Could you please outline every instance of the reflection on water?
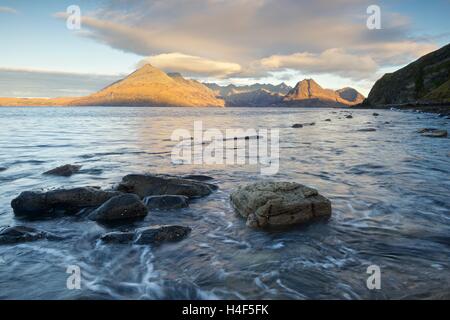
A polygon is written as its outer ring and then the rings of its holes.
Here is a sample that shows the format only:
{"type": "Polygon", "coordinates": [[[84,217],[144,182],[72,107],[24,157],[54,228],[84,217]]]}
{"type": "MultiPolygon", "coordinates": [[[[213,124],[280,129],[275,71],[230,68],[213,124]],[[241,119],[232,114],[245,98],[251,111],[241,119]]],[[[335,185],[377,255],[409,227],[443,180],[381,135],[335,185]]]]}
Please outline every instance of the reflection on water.
{"type": "Polygon", "coordinates": [[[0,298],[67,299],[95,298],[116,299],[226,299],[395,298],[450,298],[450,223],[449,139],[433,139],[419,136],[415,131],[422,127],[442,127],[450,130],[449,121],[432,115],[383,111],[375,118],[369,110],[354,111],[352,119],[345,119],[337,109],[220,109],[104,108],[0,108],[0,167],[7,167],[0,174],[0,225],[26,224],[65,236],[63,241],[45,241],[0,247],[0,298]],[[122,176],[133,172],[195,173],[213,175],[221,189],[209,197],[194,201],[189,208],[166,212],[152,212],[145,220],[122,228],[156,224],[180,224],[190,226],[194,232],[184,241],[159,247],[102,245],[95,239],[107,230],[94,222],[74,217],[28,222],[15,220],[9,202],[23,190],[57,187],[93,185],[107,187],[119,181],[122,176]],[[170,154],[174,142],[169,140],[173,130],[181,128],[192,130],[194,120],[203,120],[203,128],[280,128],[280,171],[275,177],[260,176],[258,167],[253,165],[227,166],[176,165],[171,163],[170,154]],[[229,194],[237,185],[264,179],[292,180],[314,187],[333,201],[333,217],[329,222],[285,230],[266,232],[248,229],[242,219],[235,215],[228,201],[229,194]],[[42,176],[42,172],[65,163],[84,165],[82,172],[69,178],[42,176]],[[66,290],[67,265],[80,265],[82,273],[82,290],[66,290]],[[367,266],[380,265],[382,290],[371,291],[366,288],[367,266]],[[316,122],[315,126],[292,130],[291,124],[316,122]],[[360,132],[356,130],[367,127],[376,128],[377,132],[360,132]]]}

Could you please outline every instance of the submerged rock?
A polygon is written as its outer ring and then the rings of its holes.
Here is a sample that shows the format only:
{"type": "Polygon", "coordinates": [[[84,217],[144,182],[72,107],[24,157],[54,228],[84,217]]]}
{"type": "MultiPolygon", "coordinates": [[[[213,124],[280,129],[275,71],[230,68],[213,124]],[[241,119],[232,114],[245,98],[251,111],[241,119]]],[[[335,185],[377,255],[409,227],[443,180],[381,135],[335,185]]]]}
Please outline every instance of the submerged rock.
{"type": "Polygon", "coordinates": [[[121,232],[115,231],[117,232],[112,232],[105,234],[100,237],[101,241],[105,243],[124,244],[130,243],[134,241],[135,233],[133,232],[121,232]]]}
{"type": "Polygon", "coordinates": [[[421,133],[422,136],[431,137],[446,137],[448,136],[448,132],[446,130],[442,130],[434,128],[425,128],[418,130],[418,133],[421,133]]]}
{"type": "Polygon", "coordinates": [[[326,198],[319,194],[317,190],[305,186],[297,183],[289,182],[258,182],[245,186],[241,186],[231,194],[231,201],[234,207],[239,214],[247,219],[247,225],[251,227],[261,227],[259,228],[282,226],[306,223],[319,218],[329,218],[331,215],[331,202],[326,198]]]}
{"type": "Polygon", "coordinates": [[[373,132],[377,130],[374,128],[361,128],[363,129],[359,129],[356,131],[361,132],[373,132]]]}
{"type": "Polygon", "coordinates": [[[379,116],[379,115],[380,114],[376,113],[371,114],[376,117],[379,116]]]}
{"type": "Polygon", "coordinates": [[[170,242],[179,241],[185,238],[191,232],[191,228],[182,226],[156,226],[152,227],[144,228],[137,230],[137,237],[135,241],[136,244],[158,244],[164,242],[170,242]]]}
{"type": "Polygon", "coordinates": [[[303,128],[303,124],[295,124],[291,126],[293,127],[291,128],[303,128]]]}
{"type": "Polygon", "coordinates": [[[21,193],[18,197],[12,200],[11,205],[16,215],[30,217],[37,217],[59,213],[73,214],[84,208],[98,207],[111,198],[121,194],[120,192],[112,191],[104,191],[89,187],[79,187],[81,188],[67,189],[58,189],[45,192],[26,191],[21,193]]]}
{"type": "Polygon", "coordinates": [[[331,119],[326,119],[323,121],[331,122],[331,119]]]}
{"type": "Polygon", "coordinates": [[[164,195],[162,196],[153,196],[145,197],[143,201],[145,205],[146,205],[148,209],[153,209],[166,210],[173,209],[184,208],[189,206],[189,198],[185,196],[173,195],[164,195]]]}
{"type": "Polygon", "coordinates": [[[0,167],[0,172],[7,170],[7,168],[5,167],[0,167]]]}
{"type": "Polygon", "coordinates": [[[182,226],[172,225],[174,226],[155,226],[143,228],[138,229],[133,232],[110,232],[100,237],[101,241],[106,243],[125,244],[129,243],[141,245],[152,244],[160,244],[164,242],[170,242],[179,241],[185,238],[191,232],[191,228],[182,226]]]}
{"type": "Polygon", "coordinates": [[[63,176],[68,177],[76,173],[80,170],[82,166],[80,165],[75,165],[67,164],[62,166],[61,166],[45,172],[42,174],[46,175],[50,175],[63,176]]]}
{"type": "Polygon", "coordinates": [[[190,198],[207,196],[219,187],[208,183],[166,175],[148,174],[132,174],[124,177],[117,188],[118,191],[137,194],[142,198],[154,195],[182,195],[190,198]]]}
{"type": "Polygon", "coordinates": [[[133,194],[122,194],[112,198],[108,200],[99,207],[88,216],[89,220],[100,221],[108,221],[124,219],[128,219],[142,217],[146,216],[148,214],[148,210],[144,203],[140,199],[137,195],[133,194]]]}
{"type": "Polygon", "coordinates": [[[350,119],[354,118],[353,117],[352,115],[346,115],[345,118],[350,119]]]}
{"type": "Polygon", "coordinates": [[[207,181],[214,180],[214,178],[206,175],[186,175],[181,177],[184,179],[186,179],[200,181],[207,181]]]}
{"type": "Polygon", "coordinates": [[[59,239],[59,237],[44,231],[39,230],[34,228],[23,226],[15,226],[13,227],[6,227],[0,230],[0,245],[5,244],[14,244],[18,243],[35,241],[47,239],[50,240],[55,240],[59,239]]]}

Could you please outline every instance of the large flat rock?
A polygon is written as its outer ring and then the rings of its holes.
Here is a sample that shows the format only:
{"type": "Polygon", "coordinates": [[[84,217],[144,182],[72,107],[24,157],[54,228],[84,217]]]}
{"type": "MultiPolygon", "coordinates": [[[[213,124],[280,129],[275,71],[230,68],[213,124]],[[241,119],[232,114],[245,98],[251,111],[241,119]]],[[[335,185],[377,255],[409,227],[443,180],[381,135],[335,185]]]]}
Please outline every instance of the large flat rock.
{"type": "Polygon", "coordinates": [[[321,218],[329,218],[332,212],[330,200],[319,194],[317,190],[308,187],[294,182],[259,182],[243,186],[241,186],[231,194],[231,201],[236,211],[242,216],[247,219],[247,225],[251,227],[262,228],[292,225],[306,223],[321,218]]]}
{"type": "Polygon", "coordinates": [[[215,185],[199,181],[189,179],[185,179],[174,176],[158,174],[131,174],[124,177],[118,186],[116,190],[123,192],[136,194],[142,198],[149,196],[160,195],[181,195],[190,198],[202,197],[210,194],[218,188],[215,185]]]}

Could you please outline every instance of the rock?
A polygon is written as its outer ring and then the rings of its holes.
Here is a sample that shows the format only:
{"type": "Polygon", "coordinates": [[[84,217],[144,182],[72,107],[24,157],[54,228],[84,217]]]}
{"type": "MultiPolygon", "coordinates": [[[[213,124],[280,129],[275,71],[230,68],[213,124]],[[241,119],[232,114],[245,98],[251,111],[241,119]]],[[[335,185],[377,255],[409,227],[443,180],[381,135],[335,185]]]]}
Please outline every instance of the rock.
{"type": "Polygon", "coordinates": [[[363,128],[356,131],[361,132],[373,132],[377,130],[374,128],[363,128]]]}
{"type": "Polygon", "coordinates": [[[425,128],[418,130],[418,133],[421,133],[422,136],[429,137],[446,137],[448,136],[448,132],[446,130],[442,130],[433,128],[425,128]]]}
{"type": "Polygon", "coordinates": [[[35,241],[47,239],[50,240],[55,240],[60,238],[44,231],[38,230],[34,228],[23,226],[15,226],[13,227],[6,227],[0,230],[0,245],[7,244],[14,244],[18,243],[35,241]]]}
{"type": "Polygon", "coordinates": [[[71,214],[75,213],[84,208],[89,208],[98,207],[111,198],[120,194],[120,192],[110,191],[104,191],[88,187],[81,188],[67,189],[58,189],[45,192],[24,191],[18,197],[12,200],[11,205],[16,215],[30,217],[36,217],[63,212],[61,213],[71,214]]]}
{"type": "Polygon", "coordinates": [[[153,244],[157,245],[163,242],[170,242],[179,241],[185,238],[191,232],[191,228],[182,226],[155,226],[143,228],[138,229],[133,232],[111,232],[100,237],[101,241],[106,243],[125,244],[129,243],[141,245],[153,244]]]}
{"type": "Polygon", "coordinates": [[[153,209],[166,210],[184,208],[189,206],[188,202],[189,198],[185,196],[173,195],[164,195],[162,196],[153,196],[145,197],[143,201],[145,205],[146,205],[148,209],[153,209]]]}
{"type": "Polygon", "coordinates": [[[303,125],[301,124],[295,124],[291,127],[294,128],[303,128],[303,125]]]}
{"type": "Polygon", "coordinates": [[[206,175],[186,175],[181,177],[184,179],[186,179],[200,181],[205,181],[214,180],[214,178],[206,175]]]}
{"type": "Polygon", "coordinates": [[[323,121],[331,122],[331,119],[326,119],[323,121]]]}
{"type": "Polygon", "coordinates": [[[110,232],[100,237],[101,241],[105,243],[124,244],[130,243],[134,241],[135,233],[133,232],[110,232]]]}
{"type": "Polygon", "coordinates": [[[315,124],[315,122],[311,122],[311,123],[298,124],[298,123],[293,125],[292,128],[303,128],[305,126],[314,126],[315,124]]]}
{"type": "Polygon", "coordinates": [[[80,170],[82,166],[80,165],[75,165],[68,164],[61,166],[45,172],[42,174],[47,175],[52,175],[68,177],[76,173],[80,170]]]}
{"type": "Polygon", "coordinates": [[[147,216],[148,210],[144,203],[140,199],[137,195],[133,194],[123,194],[114,197],[105,202],[88,216],[89,220],[100,221],[108,221],[135,218],[147,216]]]}
{"type": "Polygon", "coordinates": [[[219,187],[208,183],[166,175],[146,174],[147,175],[136,174],[132,174],[124,177],[116,190],[128,193],[133,193],[138,195],[142,198],[154,195],[183,195],[190,198],[207,196],[219,187]]]}
{"type": "Polygon", "coordinates": [[[354,118],[353,117],[352,115],[346,115],[345,118],[350,119],[354,118]]]}
{"type": "Polygon", "coordinates": [[[379,115],[380,114],[376,113],[371,114],[376,117],[379,116],[379,115]]]}
{"type": "Polygon", "coordinates": [[[137,230],[137,236],[135,242],[137,244],[158,244],[162,242],[172,242],[181,240],[185,238],[191,232],[191,228],[182,226],[156,226],[152,227],[144,228],[137,230]]]}
{"type": "Polygon", "coordinates": [[[0,167],[0,172],[7,170],[7,168],[5,167],[0,167]]]}
{"type": "Polygon", "coordinates": [[[319,194],[317,190],[305,186],[297,183],[289,182],[258,182],[245,186],[241,186],[231,194],[231,201],[234,207],[239,214],[247,219],[247,225],[251,227],[270,227],[283,226],[306,223],[319,218],[329,218],[331,215],[331,202],[326,198],[319,194]]]}

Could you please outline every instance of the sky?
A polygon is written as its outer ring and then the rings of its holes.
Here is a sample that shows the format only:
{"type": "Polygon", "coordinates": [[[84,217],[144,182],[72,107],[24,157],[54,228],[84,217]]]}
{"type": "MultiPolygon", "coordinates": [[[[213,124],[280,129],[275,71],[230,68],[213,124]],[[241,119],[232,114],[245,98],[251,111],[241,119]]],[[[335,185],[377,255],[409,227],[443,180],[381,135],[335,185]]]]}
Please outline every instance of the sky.
{"type": "Polygon", "coordinates": [[[58,0],[27,1],[23,0],[0,0],[0,96],[35,97],[79,96],[89,94],[130,73],[143,64],[149,63],[168,72],[179,72],[187,77],[209,82],[243,85],[257,82],[278,84],[284,82],[292,86],[304,78],[314,78],[322,87],[335,89],[350,86],[367,95],[374,82],[386,72],[391,72],[450,42],[450,0],[421,1],[417,0],[318,0],[314,1],[292,0],[105,0],[94,1],[58,0]],[[367,28],[367,9],[371,4],[380,7],[381,29],[367,28]],[[81,29],[67,28],[67,20],[72,18],[67,10],[75,4],[81,11],[81,29]]]}

